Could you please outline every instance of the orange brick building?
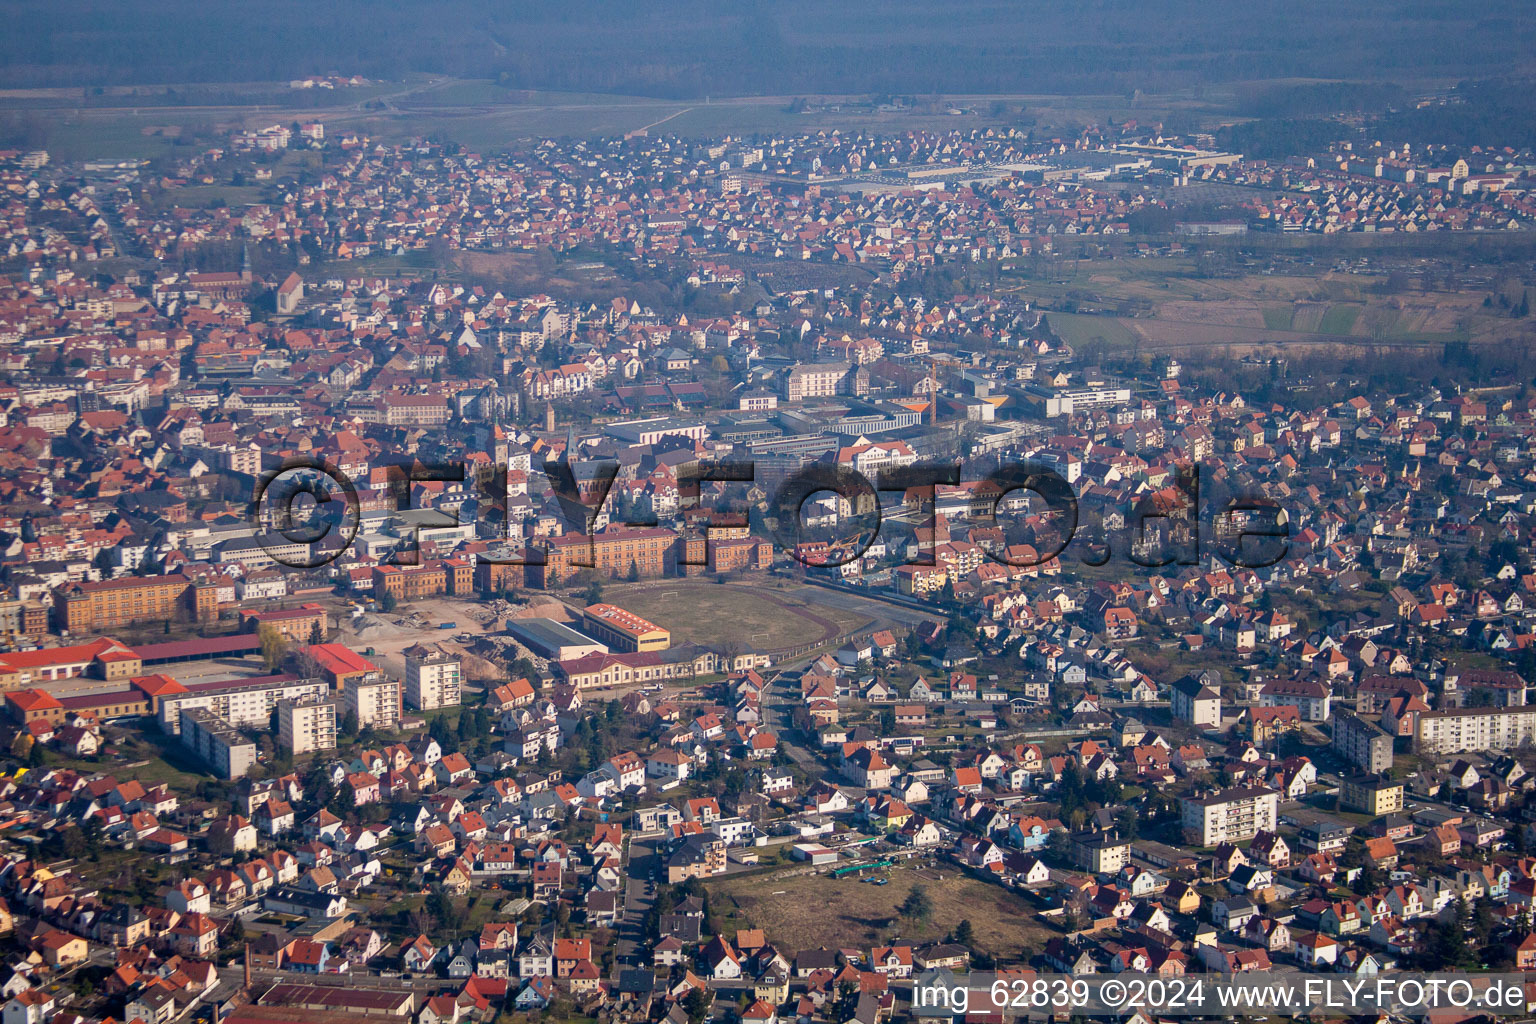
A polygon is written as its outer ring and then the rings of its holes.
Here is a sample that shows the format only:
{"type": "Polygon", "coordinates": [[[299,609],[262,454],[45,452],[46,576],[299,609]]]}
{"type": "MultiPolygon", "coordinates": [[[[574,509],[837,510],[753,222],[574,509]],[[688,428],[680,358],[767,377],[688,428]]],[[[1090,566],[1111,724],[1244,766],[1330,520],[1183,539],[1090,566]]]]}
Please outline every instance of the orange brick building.
{"type": "Polygon", "coordinates": [[[547,539],[545,547],[524,553],[530,564],[504,564],[480,561],[474,569],[474,583],[482,592],[493,593],[511,586],[546,588],[562,585],[584,570],[620,580],[629,577],[632,566],[639,579],[652,579],[675,574],[691,575],[768,569],[773,562],[773,544],[769,540],[747,536],[744,526],[735,531],[712,530],[708,538],[702,536],[680,537],[671,530],[659,528],[610,528],[592,535],[566,534],[547,539]],[[531,564],[533,560],[543,557],[544,564],[531,564]]]}
{"type": "Polygon", "coordinates": [[[311,646],[307,649],[334,691],[341,692],[348,688],[348,684],[365,679],[371,674],[378,674],[381,670],[370,661],[342,644],[326,643],[311,646]]]}
{"type": "Polygon", "coordinates": [[[428,562],[419,566],[378,566],[373,569],[374,594],[388,593],[401,602],[444,594],[469,595],[474,589],[474,571],[469,562],[460,558],[428,562]]]}
{"type": "Polygon", "coordinates": [[[673,567],[673,550],[676,537],[672,531],[660,528],[611,528],[595,534],[567,534],[549,539],[545,552],[545,565],[527,565],[527,585],[537,587],[557,586],[588,567],[600,575],[625,578],[633,566],[641,579],[665,576],[673,567]]]}
{"type": "Polygon", "coordinates": [[[683,552],[681,567],[685,575],[697,575],[747,571],[765,570],[771,567],[773,559],[773,543],[765,539],[745,537],[722,539],[717,533],[707,537],[689,537],[679,542],[683,552]]]}
{"type": "Polygon", "coordinates": [[[241,611],[242,632],[259,632],[262,626],[270,625],[286,640],[299,643],[309,643],[317,628],[322,638],[328,628],[328,616],[324,607],[313,603],[306,603],[296,608],[265,611],[241,611]]]}
{"type": "Polygon", "coordinates": [[[482,592],[494,594],[510,587],[518,587],[526,585],[527,567],[521,564],[509,564],[479,560],[476,565],[474,571],[476,587],[482,592]]]}
{"type": "Polygon", "coordinates": [[[218,608],[215,587],[197,585],[182,574],[160,576],[126,577],[110,580],[69,584],[56,590],[55,612],[57,625],[73,633],[95,632],[143,621],[162,621],[175,618],[178,612],[185,612],[202,622],[217,618],[218,608]]]}

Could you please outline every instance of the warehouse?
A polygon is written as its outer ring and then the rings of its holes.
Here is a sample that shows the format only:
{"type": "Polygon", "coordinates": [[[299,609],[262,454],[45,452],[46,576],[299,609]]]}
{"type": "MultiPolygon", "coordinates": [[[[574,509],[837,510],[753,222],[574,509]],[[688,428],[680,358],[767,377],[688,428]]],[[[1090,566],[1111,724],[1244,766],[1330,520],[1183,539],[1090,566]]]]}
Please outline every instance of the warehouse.
{"type": "Polygon", "coordinates": [[[608,646],[556,620],[546,618],[508,619],[507,632],[517,641],[536,655],[550,661],[574,660],[592,654],[606,654],[610,651],[608,646]]]}

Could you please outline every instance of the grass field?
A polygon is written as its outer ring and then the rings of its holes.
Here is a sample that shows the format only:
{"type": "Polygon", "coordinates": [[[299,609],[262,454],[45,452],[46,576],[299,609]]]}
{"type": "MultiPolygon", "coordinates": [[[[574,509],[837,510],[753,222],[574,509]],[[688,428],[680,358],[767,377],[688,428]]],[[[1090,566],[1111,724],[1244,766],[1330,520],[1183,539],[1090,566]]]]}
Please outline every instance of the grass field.
{"type": "Polygon", "coordinates": [[[1272,330],[1291,330],[1293,311],[1288,307],[1265,307],[1262,312],[1265,328],[1272,330]]]}
{"type": "Polygon", "coordinates": [[[899,938],[906,944],[942,939],[962,919],[971,921],[978,947],[995,955],[1016,957],[1025,946],[1037,951],[1056,933],[1038,921],[1028,901],[997,886],[958,873],[951,868],[919,869],[901,867],[889,870],[890,884],[881,887],[849,878],[834,880],[822,874],[775,880],[771,875],[754,875],[709,882],[711,906],[728,934],[737,928],[762,927],[773,941],[786,943],[789,948],[868,946],[899,938]],[[933,907],[931,915],[921,923],[901,919],[896,911],[915,883],[923,886],[933,907]]]}
{"type": "Polygon", "coordinates": [[[1100,338],[1109,347],[1129,347],[1135,343],[1137,335],[1121,321],[1113,317],[1053,312],[1046,314],[1050,325],[1068,344],[1078,348],[1100,338]]]}
{"type": "Polygon", "coordinates": [[[869,619],[855,612],[801,602],[768,589],[756,590],[748,587],[681,580],[632,588],[609,587],[604,599],[628,607],[671,632],[673,643],[691,642],[711,646],[733,643],[752,649],[769,651],[811,643],[843,631],[864,627],[869,619]]]}
{"type": "Polygon", "coordinates": [[[1330,307],[1323,317],[1320,326],[1321,332],[1325,334],[1347,335],[1352,331],[1361,311],[1362,306],[1339,304],[1330,307]]]}
{"type": "Polygon", "coordinates": [[[106,757],[95,760],[84,760],[67,757],[57,752],[50,752],[48,766],[66,768],[88,774],[104,773],[114,775],[120,780],[135,779],[147,785],[167,784],[188,791],[209,777],[199,773],[190,755],[184,755],[180,749],[170,753],[178,763],[173,763],[146,742],[135,741],[121,745],[126,761],[119,761],[106,757]]]}

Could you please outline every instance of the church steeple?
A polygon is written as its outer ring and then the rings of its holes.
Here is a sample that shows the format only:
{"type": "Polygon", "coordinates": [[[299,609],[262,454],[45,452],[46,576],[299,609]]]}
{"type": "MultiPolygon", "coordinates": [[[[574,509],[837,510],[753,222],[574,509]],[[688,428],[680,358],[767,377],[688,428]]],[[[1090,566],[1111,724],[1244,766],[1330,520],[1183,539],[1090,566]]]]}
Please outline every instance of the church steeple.
{"type": "Polygon", "coordinates": [[[248,243],[242,244],[242,257],[241,280],[245,283],[250,283],[253,277],[250,259],[248,243]]]}

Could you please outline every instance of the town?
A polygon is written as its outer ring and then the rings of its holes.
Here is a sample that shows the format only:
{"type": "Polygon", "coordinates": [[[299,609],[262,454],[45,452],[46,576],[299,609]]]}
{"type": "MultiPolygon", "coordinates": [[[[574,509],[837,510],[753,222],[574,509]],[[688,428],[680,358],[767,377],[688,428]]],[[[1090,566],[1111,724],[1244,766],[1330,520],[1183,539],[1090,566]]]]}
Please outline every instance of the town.
{"type": "MultiPolygon", "coordinates": [[[[1530,359],[1536,152],[1341,136],[1281,159],[1244,156],[1213,135],[1131,120],[1056,135],[1021,129],[557,138],[481,153],[439,138],[387,143],[314,120],[241,126],[167,165],[0,151],[6,246],[0,269],[0,696],[0,882],[5,1024],[505,1024],[525,1020],[836,1024],[984,1016],[913,1001],[915,985],[1058,974],[1212,975],[1536,969],[1536,559],[1536,360],[1530,359]],[[1008,476],[1024,464],[1071,489],[1067,504],[1008,476]]],[[[293,80],[293,92],[360,87],[362,76],[293,80]]]]}

